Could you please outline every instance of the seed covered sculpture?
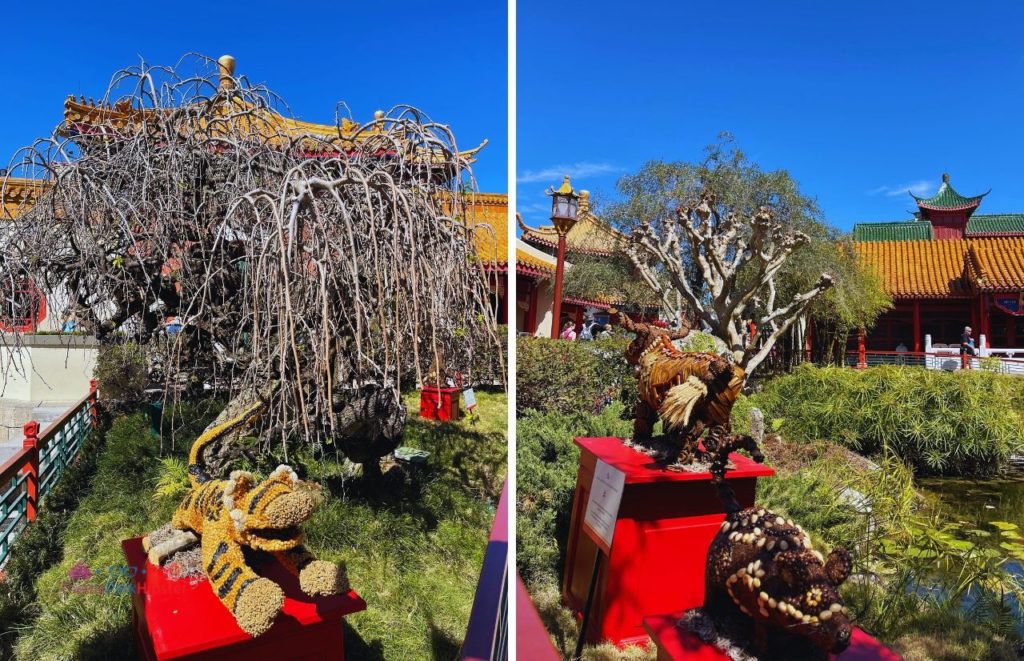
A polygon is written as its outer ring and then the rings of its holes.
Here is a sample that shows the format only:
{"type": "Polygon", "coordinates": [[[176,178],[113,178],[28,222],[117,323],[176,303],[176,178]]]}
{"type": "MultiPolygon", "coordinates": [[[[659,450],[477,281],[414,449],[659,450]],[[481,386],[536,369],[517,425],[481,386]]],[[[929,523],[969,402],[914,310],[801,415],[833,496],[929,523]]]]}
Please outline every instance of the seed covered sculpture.
{"type": "Polygon", "coordinates": [[[716,353],[682,352],[672,344],[672,340],[685,338],[690,330],[669,331],[647,323],[636,322],[612,308],[610,322],[636,335],[625,351],[626,362],[636,367],[640,402],[635,412],[633,441],[643,443],[651,439],[655,422],[660,418],[670,450],[664,459],[668,463],[692,463],[702,455],[697,442],[706,429],[718,428],[725,433],[731,429],[729,418],[733,406],[742,389],[745,377],[744,371],[716,353]]]}
{"type": "Polygon", "coordinates": [[[851,555],[845,549],[836,548],[826,557],[813,548],[811,540],[799,525],[762,507],[741,508],[725,478],[729,452],[742,448],[750,450],[755,460],[764,461],[751,437],[741,436],[712,442],[715,454],[711,470],[713,483],[728,513],[710,546],[706,566],[705,591],[705,611],[715,622],[745,620],[746,628],[752,627],[751,639],[758,654],[781,647],[790,651],[790,658],[806,658],[813,653],[840,653],[850,645],[852,628],[847,609],[839,593],[839,586],[849,577],[852,567],[851,555]],[[801,643],[810,648],[796,652],[801,643]]]}
{"type": "Polygon", "coordinates": [[[191,448],[189,460],[190,489],[173,515],[172,526],[176,531],[170,538],[154,546],[145,537],[143,544],[151,562],[158,565],[167,556],[200,542],[203,569],[215,594],[234,616],[239,626],[252,636],[259,636],[268,630],[284,605],[284,592],[276,583],[257,574],[249,564],[250,556],[270,555],[298,577],[301,589],[309,596],[339,594],[349,590],[344,567],[316,559],[303,545],[303,534],[299,526],[309,518],[320,500],[319,486],[299,480],[291,467],[281,465],[260,482],[248,471],[233,471],[228,480],[212,479],[207,475],[203,459],[203,450],[224,436],[254,421],[267,407],[262,401],[247,408],[239,415],[210,429],[198,438],[191,448]]]}

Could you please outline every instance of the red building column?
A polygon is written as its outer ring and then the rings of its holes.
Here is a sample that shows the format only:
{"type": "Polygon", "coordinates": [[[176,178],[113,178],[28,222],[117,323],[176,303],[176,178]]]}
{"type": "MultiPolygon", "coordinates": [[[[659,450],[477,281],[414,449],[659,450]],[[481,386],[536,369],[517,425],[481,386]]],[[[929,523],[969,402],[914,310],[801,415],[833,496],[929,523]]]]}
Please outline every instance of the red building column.
{"type": "Polygon", "coordinates": [[[915,299],[912,304],[913,324],[913,352],[922,352],[921,320],[920,313],[920,300],[915,299]]]}
{"type": "Polygon", "coordinates": [[[980,296],[980,333],[985,334],[989,345],[991,346],[992,342],[990,335],[990,312],[988,302],[988,295],[983,292],[980,296]]]}
{"type": "Polygon", "coordinates": [[[857,368],[862,369],[867,368],[866,353],[866,331],[861,327],[858,331],[858,336],[857,340],[858,344],[857,364],[857,368]]]}

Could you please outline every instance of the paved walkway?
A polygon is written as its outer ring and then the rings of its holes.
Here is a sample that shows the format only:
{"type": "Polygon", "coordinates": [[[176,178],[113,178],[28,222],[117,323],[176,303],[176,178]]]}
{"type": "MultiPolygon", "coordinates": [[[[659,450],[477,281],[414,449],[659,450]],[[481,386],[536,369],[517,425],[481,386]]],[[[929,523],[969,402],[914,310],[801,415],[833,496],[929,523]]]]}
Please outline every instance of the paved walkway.
{"type": "Polygon", "coordinates": [[[16,400],[7,400],[0,398],[0,466],[22,448],[23,435],[21,425],[30,420],[36,420],[40,425],[40,432],[55,420],[76,402],[46,402],[33,406],[32,403],[16,400]]]}

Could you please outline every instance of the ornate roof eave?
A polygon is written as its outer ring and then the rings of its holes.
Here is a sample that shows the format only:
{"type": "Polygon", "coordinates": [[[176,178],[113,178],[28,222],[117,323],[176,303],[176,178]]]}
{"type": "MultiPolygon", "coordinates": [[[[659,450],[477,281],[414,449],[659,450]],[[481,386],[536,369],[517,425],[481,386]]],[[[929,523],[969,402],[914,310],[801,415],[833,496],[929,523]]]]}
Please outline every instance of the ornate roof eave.
{"type": "MultiPolygon", "coordinates": [[[[357,143],[379,134],[377,130],[366,131],[361,125],[343,116],[337,125],[319,124],[286,117],[269,108],[259,108],[246,104],[259,113],[259,117],[249,123],[249,127],[258,130],[263,126],[271,129],[268,142],[280,148],[287,139],[306,140],[312,156],[329,152],[339,153],[354,150],[357,143]],[[325,144],[331,145],[335,150],[324,149],[325,144]]],[[[133,107],[130,101],[122,100],[112,104],[87,100],[83,97],[77,100],[70,94],[65,101],[64,120],[57,129],[58,135],[68,138],[84,135],[99,135],[110,131],[127,132],[138,130],[148,121],[154,119],[161,113],[168,114],[180,109],[171,109],[158,110],[133,107]]],[[[477,147],[456,153],[458,157],[468,165],[475,163],[477,154],[490,142],[485,138],[477,147]]],[[[374,115],[379,121],[384,115],[379,112],[374,115]]],[[[439,163],[448,160],[436,157],[439,163]]]]}
{"type": "Polygon", "coordinates": [[[654,310],[660,308],[660,304],[654,303],[634,302],[625,300],[618,297],[604,297],[600,299],[590,299],[577,297],[563,296],[563,302],[578,305],[607,309],[611,307],[624,308],[632,308],[644,310],[654,310]]]}
{"type": "Polygon", "coordinates": [[[553,278],[556,274],[552,271],[545,270],[537,267],[519,262],[516,263],[516,274],[525,276],[540,280],[553,278]]]}
{"type": "Polygon", "coordinates": [[[945,172],[942,176],[942,183],[936,194],[928,198],[920,197],[909,191],[908,192],[920,209],[931,211],[959,211],[975,209],[980,205],[982,199],[990,193],[991,189],[980,195],[968,197],[962,196],[951,186],[949,174],[945,172]]]}
{"type": "Polygon", "coordinates": [[[39,199],[50,188],[50,183],[46,180],[17,177],[0,177],[0,219],[11,220],[33,207],[39,199]]]}
{"type": "MultiPolygon", "coordinates": [[[[571,244],[567,243],[566,249],[567,253],[581,255],[608,257],[615,255],[617,253],[610,251],[604,251],[592,249],[582,249],[571,244]]],[[[558,248],[557,239],[553,241],[538,236],[532,232],[528,233],[524,233],[521,238],[528,243],[554,249],[558,248]]]]}
{"type": "Polygon", "coordinates": [[[984,195],[971,198],[971,202],[955,206],[933,206],[919,200],[918,205],[920,209],[932,211],[959,211],[975,209],[980,206],[981,200],[984,195]]]}

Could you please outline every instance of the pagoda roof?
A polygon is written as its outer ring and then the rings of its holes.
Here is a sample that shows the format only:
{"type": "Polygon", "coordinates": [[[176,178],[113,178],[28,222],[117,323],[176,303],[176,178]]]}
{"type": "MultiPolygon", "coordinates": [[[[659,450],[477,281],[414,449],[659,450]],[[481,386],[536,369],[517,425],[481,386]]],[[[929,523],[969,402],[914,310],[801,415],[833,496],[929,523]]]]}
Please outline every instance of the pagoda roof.
{"type": "Polygon", "coordinates": [[[943,174],[942,183],[936,194],[928,198],[920,197],[910,193],[921,210],[951,211],[975,209],[979,206],[982,199],[991,191],[972,197],[966,197],[960,194],[951,186],[949,174],[943,174]]]}
{"type": "MultiPolygon", "coordinates": [[[[507,272],[509,267],[508,252],[508,194],[477,193],[466,196],[466,221],[473,231],[477,257],[487,271],[507,272]]],[[[516,273],[536,278],[547,278],[555,276],[556,262],[554,258],[522,242],[517,239],[516,254],[516,273]]]]}
{"type": "Polygon", "coordinates": [[[1024,237],[988,237],[935,241],[926,240],[908,241],[867,241],[854,243],[859,259],[873,266],[881,279],[885,290],[896,299],[951,298],[971,298],[979,291],[1024,291],[1024,237]]]}
{"type": "MultiPolygon", "coordinates": [[[[268,106],[247,101],[235,96],[229,96],[226,101],[215,108],[213,115],[196,113],[193,124],[188,121],[190,115],[184,114],[179,125],[182,130],[201,130],[216,138],[257,140],[275,149],[292,149],[319,154],[345,153],[353,151],[359,144],[385,132],[382,122],[387,122],[384,111],[375,111],[373,122],[363,125],[344,117],[334,124],[313,123],[285,116],[268,106]]],[[[134,106],[132,98],[125,98],[109,103],[70,95],[64,102],[64,119],[57,132],[66,137],[85,135],[130,134],[152,125],[159,118],[181,110],[181,108],[142,108],[134,106]]],[[[234,59],[224,55],[219,61],[221,68],[221,89],[234,86],[234,59]]],[[[467,164],[475,163],[475,155],[489,142],[485,140],[475,148],[457,153],[467,164]]]]}
{"type": "MultiPolygon", "coordinates": [[[[554,278],[557,267],[557,262],[556,258],[516,238],[516,267],[517,273],[530,276],[539,279],[554,278]]],[[[566,262],[566,268],[571,267],[571,263],[566,262]]]]}
{"type": "Polygon", "coordinates": [[[895,222],[861,223],[855,224],[853,230],[853,241],[895,241],[930,240],[934,238],[932,224],[928,221],[897,221],[895,222]]]}
{"type": "MultiPolygon", "coordinates": [[[[609,256],[621,252],[626,243],[626,237],[621,233],[609,227],[590,211],[589,191],[581,191],[577,221],[566,236],[566,253],[602,256],[609,256]]],[[[558,248],[558,232],[552,224],[534,228],[527,226],[519,218],[519,225],[522,230],[522,240],[530,244],[547,248],[558,248]]]]}
{"type": "Polygon", "coordinates": [[[32,208],[41,196],[49,188],[49,184],[45,180],[16,177],[0,177],[0,220],[14,220],[32,208]]]}

